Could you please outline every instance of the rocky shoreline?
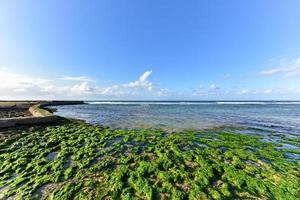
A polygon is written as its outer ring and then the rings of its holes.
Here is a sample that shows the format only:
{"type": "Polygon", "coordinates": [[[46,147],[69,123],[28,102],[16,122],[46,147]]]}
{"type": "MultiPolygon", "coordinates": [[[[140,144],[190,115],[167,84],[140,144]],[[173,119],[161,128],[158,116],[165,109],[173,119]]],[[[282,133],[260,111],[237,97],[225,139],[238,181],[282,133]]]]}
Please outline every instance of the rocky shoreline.
{"type": "Polygon", "coordinates": [[[0,109],[0,119],[5,118],[23,117],[33,116],[32,115],[29,111],[28,109],[21,109],[23,108],[17,109],[12,108],[8,109],[0,109]]]}
{"type": "Polygon", "coordinates": [[[59,119],[59,117],[53,114],[50,110],[45,108],[47,106],[67,105],[82,104],[85,102],[81,101],[9,101],[0,101],[0,128],[14,127],[18,125],[29,125],[44,124],[57,122],[59,119]]]}

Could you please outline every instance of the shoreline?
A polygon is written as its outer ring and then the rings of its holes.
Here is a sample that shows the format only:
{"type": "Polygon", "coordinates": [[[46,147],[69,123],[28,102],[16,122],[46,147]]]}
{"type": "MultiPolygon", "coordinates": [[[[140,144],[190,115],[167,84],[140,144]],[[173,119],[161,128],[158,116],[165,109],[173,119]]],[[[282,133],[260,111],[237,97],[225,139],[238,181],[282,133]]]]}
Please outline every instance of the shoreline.
{"type": "Polygon", "coordinates": [[[70,105],[81,104],[85,104],[85,102],[83,101],[67,101],[69,100],[64,101],[54,100],[48,101],[44,100],[38,101],[6,101],[0,100],[0,109],[5,108],[28,108],[34,105],[50,106],[61,105],[70,105]]]}
{"type": "Polygon", "coordinates": [[[0,116],[0,128],[14,127],[18,125],[28,125],[45,124],[57,122],[61,117],[53,114],[53,113],[50,109],[44,108],[47,106],[70,105],[84,104],[84,101],[0,101],[0,114],[2,110],[4,112],[0,116]]]}

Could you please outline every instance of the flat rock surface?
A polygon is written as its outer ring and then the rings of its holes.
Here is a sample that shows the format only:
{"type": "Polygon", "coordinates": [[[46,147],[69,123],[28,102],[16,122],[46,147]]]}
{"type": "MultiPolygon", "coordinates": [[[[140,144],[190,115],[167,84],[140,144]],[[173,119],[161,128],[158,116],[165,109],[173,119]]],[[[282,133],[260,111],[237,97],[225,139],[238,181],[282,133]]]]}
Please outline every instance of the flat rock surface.
{"type": "Polygon", "coordinates": [[[32,116],[28,109],[20,109],[22,108],[15,109],[11,108],[9,109],[0,109],[0,119],[5,118],[21,117],[25,117],[32,116]]]}

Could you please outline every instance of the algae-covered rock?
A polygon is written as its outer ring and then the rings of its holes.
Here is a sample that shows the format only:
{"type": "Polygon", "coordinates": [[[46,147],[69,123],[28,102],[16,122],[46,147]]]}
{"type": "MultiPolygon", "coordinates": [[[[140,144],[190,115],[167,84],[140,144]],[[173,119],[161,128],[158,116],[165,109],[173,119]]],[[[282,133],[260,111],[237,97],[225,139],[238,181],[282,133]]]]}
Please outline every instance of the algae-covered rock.
{"type": "MultiPolygon", "coordinates": [[[[11,139],[0,141],[0,190],[2,200],[12,197],[19,199],[30,199],[34,198],[53,199],[292,199],[299,199],[300,178],[300,160],[288,158],[285,154],[288,150],[277,144],[262,142],[261,137],[237,134],[232,131],[222,129],[168,133],[156,129],[134,130],[115,130],[73,121],[67,121],[55,127],[50,126],[34,131],[27,131],[11,139]]],[[[283,138],[283,142],[287,141],[297,147],[292,152],[298,155],[300,146],[297,138],[283,138]]]]}

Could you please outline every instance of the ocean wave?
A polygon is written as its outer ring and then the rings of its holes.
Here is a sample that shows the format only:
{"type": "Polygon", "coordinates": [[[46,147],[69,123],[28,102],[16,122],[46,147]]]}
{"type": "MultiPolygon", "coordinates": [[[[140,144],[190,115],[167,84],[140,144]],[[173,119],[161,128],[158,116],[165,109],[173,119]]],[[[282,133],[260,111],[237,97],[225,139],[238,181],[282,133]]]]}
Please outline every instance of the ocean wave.
{"type": "Polygon", "coordinates": [[[223,102],[219,101],[215,103],[217,104],[222,104],[227,105],[225,104],[232,105],[300,105],[300,102],[298,101],[268,101],[244,101],[238,102],[234,101],[230,102],[225,101],[223,102]]]}
{"type": "Polygon", "coordinates": [[[84,103],[91,104],[104,104],[121,105],[196,105],[200,104],[199,105],[203,104],[204,105],[217,104],[214,102],[135,102],[133,101],[129,102],[125,102],[119,101],[121,102],[114,101],[110,102],[106,101],[108,102],[100,101],[102,102],[86,102],[84,103]]]}
{"type": "Polygon", "coordinates": [[[226,102],[216,102],[216,104],[220,104],[223,105],[221,104],[228,105],[242,105],[247,104],[245,105],[251,104],[260,105],[269,104],[273,104],[273,102],[258,102],[260,101],[256,102],[236,102],[234,101],[230,102],[224,101],[226,102]]]}
{"type": "Polygon", "coordinates": [[[201,102],[183,101],[174,102],[162,101],[153,102],[147,101],[88,101],[84,103],[91,104],[96,104],[103,105],[107,104],[116,105],[300,105],[300,101],[210,101],[212,102],[205,101],[201,102]]]}

